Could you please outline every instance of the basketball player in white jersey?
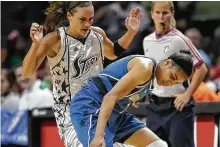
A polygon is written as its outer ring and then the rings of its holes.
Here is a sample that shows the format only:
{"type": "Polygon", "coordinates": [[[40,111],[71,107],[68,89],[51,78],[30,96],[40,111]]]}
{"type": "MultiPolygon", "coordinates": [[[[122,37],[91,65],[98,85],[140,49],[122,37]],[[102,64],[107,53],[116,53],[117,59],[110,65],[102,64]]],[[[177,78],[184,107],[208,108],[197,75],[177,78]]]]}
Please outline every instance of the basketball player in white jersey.
{"type": "MultiPolygon", "coordinates": [[[[159,87],[155,80],[154,85],[154,89],[151,96],[150,100],[150,104],[147,111],[147,126],[153,131],[161,138],[165,140],[172,147],[194,147],[193,131],[194,115],[192,109],[194,105],[192,95],[204,78],[206,74],[207,70],[202,58],[197,50],[190,40],[179,31],[175,27],[174,10],[174,6],[172,1],[168,1],[164,2],[153,2],[152,5],[151,16],[154,22],[155,28],[155,32],[145,37],[143,41],[143,46],[145,55],[156,59],[157,60],[164,60],[172,54],[178,52],[182,49],[189,50],[193,56],[192,56],[194,64],[194,72],[189,85],[188,80],[182,84],[177,84],[174,86],[167,86],[169,87],[160,86],[159,87]]],[[[177,79],[176,75],[174,75],[169,78],[172,79],[177,79]]]]}
{"type": "MultiPolygon", "coordinates": [[[[23,62],[24,72],[24,76],[30,76],[41,64],[46,56],[49,62],[53,81],[53,93],[55,102],[53,108],[60,136],[66,147],[75,147],[82,146],[76,137],[75,131],[70,120],[69,111],[69,103],[72,97],[82,86],[87,79],[98,74],[103,68],[103,54],[110,59],[118,58],[114,49],[122,50],[128,48],[135,35],[138,31],[140,26],[140,9],[136,8],[131,11],[130,16],[126,19],[125,24],[128,30],[116,43],[112,43],[106,36],[104,31],[101,29],[92,27],[97,33],[90,29],[93,21],[94,11],[92,3],[87,1],[80,1],[76,2],[72,1],[68,2],[60,2],[51,2],[49,7],[46,12],[47,16],[44,27],[48,33],[42,40],[42,33],[43,27],[37,24],[33,24],[30,31],[30,36],[33,42],[31,47],[23,62]],[[68,17],[69,27],[62,26],[62,22],[66,21],[68,17]]],[[[120,144],[119,146],[125,146],[120,144]]]]}

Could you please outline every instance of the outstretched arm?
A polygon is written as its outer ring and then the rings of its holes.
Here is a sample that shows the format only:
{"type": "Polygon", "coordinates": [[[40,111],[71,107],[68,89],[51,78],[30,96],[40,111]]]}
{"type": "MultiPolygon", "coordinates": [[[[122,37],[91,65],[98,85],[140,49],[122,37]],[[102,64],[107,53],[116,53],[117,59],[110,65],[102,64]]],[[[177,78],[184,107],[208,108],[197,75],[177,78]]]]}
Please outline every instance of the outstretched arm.
{"type": "Polygon", "coordinates": [[[144,83],[148,80],[150,79],[152,72],[152,68],[153,68],[152,64],[148,66],[139,63],[135,63],[135,67],[134,65],[127,74],[120,79],[110,92],[109,92],[104,96],[100,111],[96,128],[95,138],[93,140],[91,144],[91,147],[95,146],[99,144],[100,145],[101,140],[103,140],[104,135],[104,131],[108,120],[110,116],[117,101],[123,98],[131,92],[136,86],[144,83]]]}
{"type": "Polygon", "coordinates": [[[113,60],[117,58],[124,50],[128,48],[136,34],[139,30],[140,26],[140,19],[141,15],[140,8],[135,8],[131,10],[129,17],[127,17],[125,21],[125,25],[127,29],[127,31],[118,41],[114,43],[107,37],[105,31],[98,27],[91,27],[92,30],[97,32],[103,37],[104,51],[104,55],[109,59],[113,60]],[[116,50],[119,52],[120,53],[116,54],[116,50]],[[117,47],[118,45],[119,47],[119,48],[117,47]],[[120,51],[117,50],[122,50],[120,51]]]}

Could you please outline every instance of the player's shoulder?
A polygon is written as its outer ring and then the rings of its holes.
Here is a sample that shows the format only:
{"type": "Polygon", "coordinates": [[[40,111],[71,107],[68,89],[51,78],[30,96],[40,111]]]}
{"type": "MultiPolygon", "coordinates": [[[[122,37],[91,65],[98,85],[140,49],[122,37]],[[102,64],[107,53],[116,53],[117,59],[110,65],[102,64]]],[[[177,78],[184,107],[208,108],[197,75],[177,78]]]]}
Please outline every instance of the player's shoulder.
{"type": "Polygon", "coordinates": [[[106,37],[106,33],[105,32],[102,28],[95,26],[91,26],[90,29],[94,34],[100,36],[98,37],[105,38],[106,37]]]}
{"type": "Polygon", "coordinates": [[[146,36],[143,40],[145,42],[146,41],[155,39],[155,32],[152,33],[146,36]]]}
{"type": "Polygon", "coordinates": [[[53,44],[59,41],[60,41],[60,35],[58,30],[55,30],[55,31],[48,33],[44,38],[43,36],[43,40],[49,42],[47,43],[53,44]]]}
{"type": "Polygon", "coordinates": [[[144,56],[136,56],[134,59],[135,64],[138,66],[142,67],[144,69],[142,70],[148,71],[152,71],[150,70],[154,67],[154,63],[152,59],[147,57],[143,55],[144,56]]]}
{"type": "Polygon", "coordinates": [[[172,38],[176,41],[174,42],[181,43],[185,43],[183,44],[191,43],[190,39],[186,36],[180,31],[176,29],[173,29],[170,34],[172,34],[170,35],[174,37],[172,38]]]}
{"type": "Polygon", "coordinates": [[[136,68],[140,78],[143,80],[144,78],[144,82],[143,82],[144,84],[147,80],[148,81],[152,74],[153,68],[154,70],[155,65],[152,59],[145,57],[137,57],[136,60],[137,60],[136,63],[136,67],[138,68],[136,68]]]}

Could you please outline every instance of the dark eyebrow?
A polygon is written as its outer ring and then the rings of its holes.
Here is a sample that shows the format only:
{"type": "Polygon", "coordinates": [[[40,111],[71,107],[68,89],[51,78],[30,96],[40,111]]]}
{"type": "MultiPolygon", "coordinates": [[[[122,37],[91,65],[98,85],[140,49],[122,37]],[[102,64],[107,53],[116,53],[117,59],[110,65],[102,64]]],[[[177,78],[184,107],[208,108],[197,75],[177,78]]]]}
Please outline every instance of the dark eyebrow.
{"type": "Polygon", "coordinates": [[[174,74],[175,80],[179,81],[178,80],[178,78],[174,72],[173,76],[174,74]]]}
{"type": "MultiPolygon", "coordinates": [[[[78,18],[80,18],[83,19],[81,18],[86,19],[86,17],[82,16],[78,18]]],[[[90,19],[94,17],[95,16],[88,18],[90,19]]]]}

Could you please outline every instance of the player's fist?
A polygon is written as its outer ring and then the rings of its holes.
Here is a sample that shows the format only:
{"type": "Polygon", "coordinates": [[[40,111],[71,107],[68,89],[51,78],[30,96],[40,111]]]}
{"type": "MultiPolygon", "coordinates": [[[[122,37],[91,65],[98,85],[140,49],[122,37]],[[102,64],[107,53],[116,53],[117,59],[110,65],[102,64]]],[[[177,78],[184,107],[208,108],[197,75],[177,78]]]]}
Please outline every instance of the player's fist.
{"type": "Polygon", "coordinates": [[[98,136],[100,137],[97,137],[95,136],[90,145],[90,147],[105,147],[105,142],[104,137],[98,136]]]}
{"type": "Polygon", "coordinates": [[[40,41],[43,37],[43,26],[38,24],[39,23],[32,23],[30,30],[30,36],[32,40],[33,43],[39,43],[40,41]]]}

